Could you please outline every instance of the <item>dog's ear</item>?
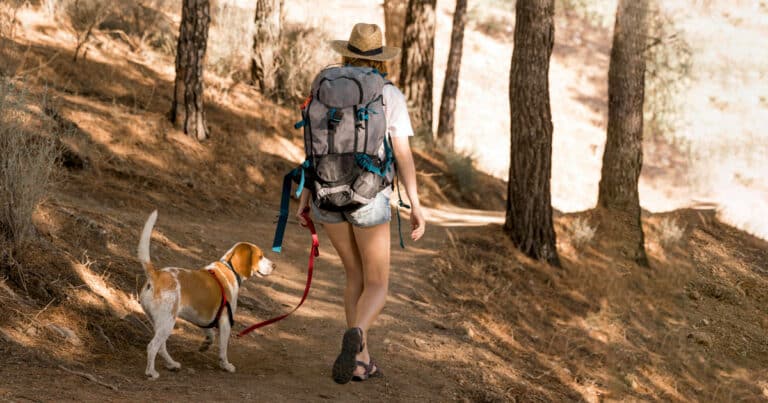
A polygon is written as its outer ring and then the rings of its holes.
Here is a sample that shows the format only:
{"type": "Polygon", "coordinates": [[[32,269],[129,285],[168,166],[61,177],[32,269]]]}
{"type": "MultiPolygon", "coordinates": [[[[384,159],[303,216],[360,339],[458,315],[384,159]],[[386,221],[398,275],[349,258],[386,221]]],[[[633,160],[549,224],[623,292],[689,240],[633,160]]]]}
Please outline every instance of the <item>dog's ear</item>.
{"type": "Polygon", "coordinates": [[[254,259],[252,255],[252,249],[250,244],[244,243],[238,243],[222,258],[226,261],[229,261],[233,268],[242,276],[247,278],[251,276],[253,272],[254,259]]]}
{"type": "Polygon", "coordinates": [[[257,246],[249,243],[251,259],[249,270],[249,276],[255,272],[259,271],[260,263],[264,255],[263,251],[257,246]]]}

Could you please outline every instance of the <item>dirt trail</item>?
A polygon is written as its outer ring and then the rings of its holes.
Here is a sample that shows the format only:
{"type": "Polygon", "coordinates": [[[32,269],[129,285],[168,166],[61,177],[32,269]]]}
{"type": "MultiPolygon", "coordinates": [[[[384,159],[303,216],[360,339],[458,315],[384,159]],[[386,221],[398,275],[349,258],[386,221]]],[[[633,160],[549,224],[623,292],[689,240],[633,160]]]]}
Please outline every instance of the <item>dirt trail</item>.
{"type": "MultiPolygon", "coordinates": [[[[397,226],[393,216],[392,229],[393,250],[391,288],[387,304],[370,336],[372,353],[386,374],[386,378],[345,385],[335,385],[330,376],[330,368],[339,348],[344,326],[342,298],[343,273],[338,259],[321,230],[321,252],[309,300],[292,317],[240,339],[232,338],[229,349],[230,361],[238,368],[236,373],[228,374],[218,368],[216,348],[204,353],[197,352],[203,334],[194,327],[180,321],[168,343],[169,353],[183,365],[179,373],[163,370],[159,357],[157,363],[161,376],[157,381],[146,380],[143,374],[145,362],[143,349],[150,336],[136,342],[136,349],[93,358],[74,357],[68,368],[91,374],[104,383],[115,385],[119,390],[114,391],[47,363],[34,364],[12,357],[0,370],[0,399],[15,401],[103,400],[160,401],[204,400],[315,401],[326,399],[344,401],[455,401],[463,393],[455,378],[446,374],[454,364],[468,360],[465,335],[452,330],[455,324],[444,322],[452,317],[451,308],[430,283],[429,269],[432,260],[449,242],[441,219],[431,222],[425,238],[417,244],[409,243],[406,250],[397,249],[397,226]]],[[[236,330],[290,309],[298,301],[304,286],[309,235],[295,224],[288,227],[283,255],[274,257],[279,267],[271,277],[246,281],[236,317],[236,330]]],[[[157,234],[172,239],[182,247],[200,251],[200,255],[215,257],[235,240],[252,240],[266,248],[270,245],[273,228],[267,212],[252,217],[259,217],[246,225],[239,216],[213,222],[206,218],[167,215],[161,212],[152,246],[153,260],[162,265],[178,264],[167,259],[157,234]],[[206,245],[216,245],[209,251],[206,245]]],[[[484,214],[476,213],[467,218],[467,226],[482,223],[484,214]]],[[[448,226],[461,224],[454,213],[448,226]]],[[[446,212],[433,212],[437,218],[446,212]]]]}

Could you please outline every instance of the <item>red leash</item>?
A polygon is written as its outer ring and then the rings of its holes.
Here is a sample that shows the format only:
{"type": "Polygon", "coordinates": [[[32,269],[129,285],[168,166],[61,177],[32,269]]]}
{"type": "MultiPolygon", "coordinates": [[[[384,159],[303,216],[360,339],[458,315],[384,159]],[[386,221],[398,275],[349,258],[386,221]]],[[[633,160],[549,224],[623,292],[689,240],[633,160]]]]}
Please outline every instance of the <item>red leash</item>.
{"type": "Polygon", "coordinates": [[[314,266],[315,257],[319,256],[319,241],[316,229],[312,221],[309,216],[309,210],[308,208],[303,211],[301,215],[307,222],[307,227],[311,233],[312,237],[312,245],[309,258],[307,281],[303,295],[301,300],[295,308],[289,312],[280,316],[255,324],[245,329],[237,334],[237,337],[241,337],[251,332],[256,329],[266,326],[279,321],[285,318],[297,310],[305,301],[309,293],[314,266]]]}

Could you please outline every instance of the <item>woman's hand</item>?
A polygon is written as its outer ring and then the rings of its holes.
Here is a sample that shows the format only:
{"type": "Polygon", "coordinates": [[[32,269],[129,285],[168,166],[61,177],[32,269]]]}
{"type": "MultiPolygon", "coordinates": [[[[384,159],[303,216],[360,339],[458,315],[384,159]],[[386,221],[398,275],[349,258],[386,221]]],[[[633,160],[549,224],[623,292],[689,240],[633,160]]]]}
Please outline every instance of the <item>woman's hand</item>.
{"type": "Polygon", "coordinates": [[[310,202],[310,193],[305,188],[301,194],[299,199],[298,208],[296,214],[297,219],[299,223],[302,227],[307,227],[308,223],[304,215],[304,214],[310,210],[309,204],[310,202]]]}
{"type": "Polygon", "coordinates": [[[423,235],[425,231],[426,223],[423,213],[420,206],[412,207],[411,214],[411,226],[412,230],[411,237],[414,241],[418,241],[423,235]]]}

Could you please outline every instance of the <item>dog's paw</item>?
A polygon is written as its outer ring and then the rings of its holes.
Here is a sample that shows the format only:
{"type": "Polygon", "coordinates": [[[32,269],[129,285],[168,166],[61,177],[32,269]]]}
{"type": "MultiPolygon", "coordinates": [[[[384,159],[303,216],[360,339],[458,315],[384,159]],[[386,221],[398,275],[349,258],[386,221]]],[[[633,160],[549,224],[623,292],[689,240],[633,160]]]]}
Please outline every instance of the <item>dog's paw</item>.
{"type": "Polygon", "coordinates": [[[145,373],[145,374],[150,380],[154,380],[158,379],[160,375],[156,370],[152,369],[150,370],[148,369],[145,373]]]}
{"type": "Polygon", "coordinates": [[[237,370],[236,369],[235,366],[228,362],[220,362],[220,367],[228,372],[233,373],[237,370]]]}
{"type": "Polygon", "coordinates": [[[208,350],[212,343],[213,342],[209,341],[205,340],[199,348],[199,352],[204,352],[208,350]]]}
{"type": "Polygon", "coordinates": [[[172,371],[176,371],[180,370],[181,366],[182,365],[178,362],[173,361],[171,362],[167,362],[165,366],[168,370],[172,371]]]}

